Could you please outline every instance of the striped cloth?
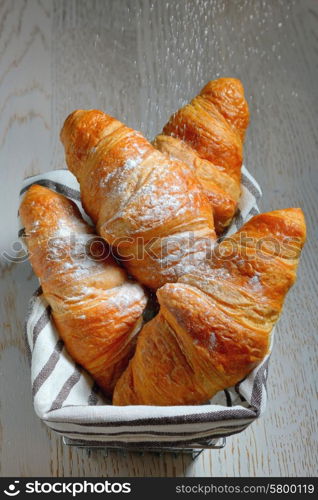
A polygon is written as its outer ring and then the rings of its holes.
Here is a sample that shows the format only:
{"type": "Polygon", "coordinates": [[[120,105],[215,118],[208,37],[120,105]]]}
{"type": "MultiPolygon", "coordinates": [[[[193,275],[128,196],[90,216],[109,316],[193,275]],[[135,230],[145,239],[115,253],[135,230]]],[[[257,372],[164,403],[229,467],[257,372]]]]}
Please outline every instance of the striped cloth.
{"type": "MultiPolygon", "coordinates": [[[[50,317],[50,308],[39,288],[32,297],[26,321],[26,337],[30,353],[31,365],[32,393],[36,413],[49,427],[69,440],[76,440],[77,443],[91,445],[157,448],[170,446],[199,447],[208,443],[213,439],[228,436],[242,431],[264,412],[266,404],[266,383],[269,354],[253,372],[237,385],[219,393],[207,404],[194,406],[177,406],[167,407],[145,406],[115,407],[104,398],[89,375],[70,358],[50,317]]],[[[40,184],[65,195],[76,203],[87,221],[80,202],[79,186],[74,176],[67,170],[56,170],[26,179],[21,192],[21,196],[31,184],[40,184]]],[[[242,178],[242,193],[238,214],[227,234],[231,234],[252,216],[259,213],[257,203],[262,194],[259,186],[244,166],[242,178]]]]}

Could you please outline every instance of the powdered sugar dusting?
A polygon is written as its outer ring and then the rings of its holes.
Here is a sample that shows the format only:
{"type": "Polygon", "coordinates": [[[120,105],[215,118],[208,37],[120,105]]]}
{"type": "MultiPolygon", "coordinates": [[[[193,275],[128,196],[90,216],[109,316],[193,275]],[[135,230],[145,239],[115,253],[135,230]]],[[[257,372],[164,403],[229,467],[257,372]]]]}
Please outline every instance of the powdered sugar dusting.
{"type": "MultiPolygon", "coordinates": [[[[99,186],[102,188],[106,188],[113,179],[117,179],[122,182],[123,182],[127,175],[133,170],[142,162],[143,158],[141,155],[128,159],[123,165],[112,170],[106,175],[100,179],[99,186]]],[[[110,192],[110,196],[112,196],[112,192],[110,192]]]]}
{"type": "Polygon", "coordinates": [[[138,306],[139,302],[143,299],[143,291],[141,287],[135,283],[127,282],[119,287],[112,289],[113,292],[111,297],[109,297],[109,303],[115,307],[120,310],[130,307],[135,304],[138,306]]]}
{"type": "MultiPolygon", "coordinates": [[[[109,214],[102,226],[106,232],[112,234],[115,238],[117,234],[119,220],[122,230],[124,220],[126,229],[130,236],[134,232],[139,233],[162,226],[171,218],[176,218],[179,224],[184,214],[189,212],[193,221],[201,215],[201,206],[198,202],[200,190],[199,186],[194,186],[189,189],[187,178],[178,165],[172,165],[170,161],[156,151],[153,160],[154,165],[140,163],[140,159],[131,159],[122,167],[109,174],[107,182],[111,182],[102,216],[109,214]]],[[[189,223],[185,219],[185,224],[189,223]]]]}
{"type": "Polygon", "coordinates": [[[248,284],[251,285],[254,291],[261,291],[263,288],[258,274],[256,274],[248,280],[248,284]]]}

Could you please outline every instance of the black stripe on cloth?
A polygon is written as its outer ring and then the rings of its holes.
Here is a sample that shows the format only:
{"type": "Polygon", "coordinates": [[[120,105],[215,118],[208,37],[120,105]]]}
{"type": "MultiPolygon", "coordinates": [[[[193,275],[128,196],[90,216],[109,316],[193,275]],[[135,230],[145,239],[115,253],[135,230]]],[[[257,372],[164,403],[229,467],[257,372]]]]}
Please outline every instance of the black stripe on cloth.
{"type": "Polygon", "coordinates": [[[43,294],[42,286],[39,286],[37,290],[35,291],[33,295],[37,297],[38,297],[43,294]]]}
{"type": "MultiPolygon", "coordinates": [[[[132,449],[137,447],[148,448],[154,448],[171,447],[178,446],[182,445],[182,448],[195,448],[201,445],[206,445],[210,443],[212,439],[217,439],[223,437],[227,437],[239,433],[246,429],[249,424],[243,426],[238,430],[228,432],[223,430],[219,433],[208,435],[203,438],[198,440],[194,438],[194,439],[186,441],[182,440],[170,441],[136,441],[132,442],[122,441],[110,441],[104,440],[100,441],[96,440],[88,440],[76,438],[69,437],[69,433],[58,432],[66,437],[71,440],[75,440],[77,444],[87,446],[91,443],[95,446],[107,447],[107,444],[114,446],[123,447],[132,449]]],[[[82,437],[85,437],[84,433],[82,437]]]]}
{"type": "Polygon", "coordinates": [[[53,402],[49,411],[60,409],[63,405],[63,402],[66,400],[70,393],[72,389],[77,383],[79,380],[81,376],[81,368],[80,366],[76,364],[75,369],[71,376],[67,379],[59,392],[56,398],[53,402]]]}
{"type": "MultiPolygon", "coordinates": [[[[194,440],[202,435],[206,435],[212,432],[222,432],[225,430],[237,430],[241,429],[242,425],[229,425],[223,426],[221,424],[219,428],[206,429],[202,431],[177,432],[161,431],[126,431],[110,433],[98,432],[83,432],[71,430],[70,429],[64,430],[59,429],[49,426],[53,431],[60,433],[65,433],[79,435],[112,437],[113,436],[128,436],[145,435],[163,437],[165,436],[179,438],[189,436],[193,436],[194,440]]],[[[243,426],[246,427],[246,425],[243,426]]]]}
{"type": "MultiPolygon", "coordinates": [[[[248,425],[255,419],[242,419],[222,420],[214,422],[183,424],[176,424],[160,425],[156,424],[144,426],[128,425],[122,426],[117,424],[121,422],[116,419],[112,421],[112,426],[101,426],[94,423],[94,422],[88,425],[82,425],[79,423],[70,422],[68,417],[64,415],[59,422],[50,418],[45,418],[46,424],[53,427],[57,430],[65,432],[71,432],[75,431],[84,434],[88,432],[97,432],[101,434],[117,432],[127,433],[135,431],[140,434],[143,432],[164,432],[168,431],[175,434],[190,432],[193,436],[196,432],[201,432],[214,429],[219,429],[221,426],[228,427],[248,425]]],[[[63,408],[68,408],[65,404],[63,408]]]]}
{"type": "Polygon", "coordinates": [[[27,321],[25,321],[24,328],[24,338],[27,354],[29,365],[30,366],[31,366],[32,354],[32,352],[29,344],[27,330],[27,321]]]}
{"type": "Polygon", "coordinates": [[[226,399],[227,405],[228,407],[232,407],[232,401],[231,396],[228,390],[226,388],[224,391],[226,399]]]}
{"type": "Polygon", "coordinates": [[[259,211],[254,205],[249,212],[248,216],[249,215],[254,216],[259,214],[259,211]]]}
{"type": "Polygon", "coordinates": [[[243,173],[242,174],[242,179],[241,177],[242,183],[250,192],[255,198],[257,200],[259,200],[261,198],[262,194],[261,192],[255,184],[253,184],[251,180],[243,173]]]}
{"type": "Polygon", "coordinates": [[[230,228],[232,229],[232,224],[236,224],[235,225],[238,229],[243,225],[244,221],[244,220],[241,213],[240,209],[237,209],[236,215],[235,216],[231,224],[230,228]]]}
{"type": "Polygon", "coordinates": [[[42,295],[43,291],[41,285],[34,293],[31,298],[29,302],[28,308],[24,325],[24,333],[25,341],[29,363],[30,365],[31,363],[31,359],[32,355],[31,348],[29,344],[27,332],[28,322],[33,311],[34,305],[39,296],[42,295]]]}
{"type": "Polygon", "coordinates": [[[55,346],[53,351],[48,360],[38,374],[35,379],[32,386],[32,394],[34,399],[36,394],[43,384],[47,379],[50,375],[54,369],[59,359],[61,351],[62,351],[64,344],[62,340],[58,340],[55,346]]]}
{"type": "Polygon", "coordinates": [[[234,387],[235,390],[240,397],[240,399],[243,401],[241,402],[246,402],[246,400],[242,394],[240,392],[240,387],[243,382],[247,379],[248,375],[246,376],[237,383],[234,387]]]}
{"type": "Polygon", "coordinates": [[[240,392],[239,387],[240,389],[240,385],[242,382],[242,381],[238,383],[234,386],[234,389],[236,393],[237,393],[239,397],[242,402],[246,402],[246,400],[242,394],[240,392]]]}
{"type": "Polygon", "coordinates": [[[58,182],[53,181],[49,179],[41,179],[32,182],[25,187],[24,186],[20,192],[20,196],[26,191],[33,185],[40,185],[48,188],[54,191],[67,197],[75,200],[80,201],[80,192],[58,182]]]}
{"type": "Polygon", "coordinates": [[[91,392],[88,398],[88,405],[90,406],[94,406],[97,404],[98,400],[99,387],[98,386],[95,381],[92,387],[91,392]]]}
{"type": "Polygon", "coordinates": [[[35,344],[35,343],[39,335],[43,329],[48,323],[50,321],[51,313],[51,307],[48,305],[45,309],[36,323],[33,328],[33,349],[35,344]]]}
{"type": "MultiPolygon", "coordinates": [[[[54,173],[57,173],[61,171],[64,172],[68,171],[69,172],[68,168],[66,167],[62,167],[64,168],[61,168],[54,170],[54,173]]],[[[26,181],[30,179],[30,180],[34,178],[36,176],[34,175],[29,175],[24,178],[24,181],[26,181]]],[[[42,174],[45,175],[45,173],[42,174]]]]}
{"type": "MultiPolygon", "coordinates": [[[[207,423],[220,420],[245,419],[254,420],[257,416],[254,408],[238,408],[232,407],[231,409],[204,413],[181,415],[165,417],[154,417],[143,419],[136,419],[112,422],[85,422],[77,421],[73,418],[69,418],[67,424],[75,424],[81,426],[98,426],[102,427],[123,426],[170,425],[168,424],[194,424],[207,423]]],[[[49,418],[50,422],[62,423],[60,421],[49,418]]]]}
{"type": "Polygon", "coordinates": [[[251,405],[255,408],[257,416],[259,416],[261,408],[263,388],[266,392],[266,386],[267,372],[269,360],[268,358],[259,369],[255,377],[252,392],[251,401],[251,405]]]}

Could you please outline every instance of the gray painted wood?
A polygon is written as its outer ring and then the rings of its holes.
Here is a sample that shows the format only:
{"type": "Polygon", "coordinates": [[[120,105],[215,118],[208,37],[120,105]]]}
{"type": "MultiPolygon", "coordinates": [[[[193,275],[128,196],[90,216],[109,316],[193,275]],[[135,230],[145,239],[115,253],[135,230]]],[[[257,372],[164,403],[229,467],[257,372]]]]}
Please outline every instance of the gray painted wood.
{"type": "Polygon", "coordinates": [[[282,476],[313,475],[317,473],[317,407],[315,373],[317,362],[317,231],[317,198],[318,184],[317,161],[317,51],[318,3],[314,0],[289,1],[231,0],[103,1],[85,1],[5,0],[0,3],[0,57],[1,251],[12,252],[11,247],[16,238],[16,216],[19,187],[24,176],[63,166],[63,153],[58,136],[61,125],[68,112],[75,108],[98,107],[114,115],[153,138],[171,114],[192,96],[210,79],[220,76],[235,76],[243,80],[250,105],[252,118],[245,149],[246,164],[263,188],[262,211],[291,206],[301,206],[305,210],[308,226],[308,240],[301,262],[298,281],[289,296],[277,332],[270,370],[268,411],[264,417],[240,435],[230,438],[224,451],[205,451],[194,463],[188,457],[122,456],[113,452],[107,457],[96,451],[89,458],[84,450],[64,448],[60,439],[40,423],[33,411],[30,390],[29,371],[23,328],[28,299],[36,284],[29,264],[9,264],[2,257],[1,272],[1,430],[2,450],[1,475],[62,476],[219,476],[282,476]]]}

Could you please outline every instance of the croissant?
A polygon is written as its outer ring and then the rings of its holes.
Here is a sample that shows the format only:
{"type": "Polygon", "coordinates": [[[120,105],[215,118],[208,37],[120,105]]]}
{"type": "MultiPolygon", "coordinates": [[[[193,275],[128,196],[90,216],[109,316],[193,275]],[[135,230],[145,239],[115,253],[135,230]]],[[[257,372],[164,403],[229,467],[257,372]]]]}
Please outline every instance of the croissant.
{"type": "Polygon", "coordinates": [[[172,405],[199,404],[208,400],[218,391],[236,384],[250,372],[268,353],[271,332],[281,312],[285,296],[295,280],[297,267],[306,232],[304,217],[301,209],[286,209],[255,216],[234,235],[226,239],[215,249],[212,259],[195,272],[181,277],[177,283],[164,285],[157,293],[160,306],[160,313],[144,326],[138,338],[136,351],[126,370],[116,384],[113,399],[114,405],[172,405]]]}
{"type": "Polygon", "coordinates": [[[72,358],[89,372],[107,395],[111,395],[116,381],[125,368],[135,346],[135,338],[140,329],[142,321],[142,314],[146,304],[146,298],[141,286],[129,280],[125,272],[107,253],[107,249],[97,240],[93,230],[81,217],[76,205],[65,197],[38,185],[33,185],[26,193],[22,201],[19,212],[25,228],[26,240],[33,269],[40,280],[44,295],[52,309],[52,316],[67,349],[72,358]]]}
{"type": "Polygon", "coordinates": [[[127,127],[119,121],[100,111],[94,110],[87,111],[77,110],[67,118],[61,132],[61,139],[65,148],[67,165],[80,183],[82,204],[96,225],[98,233],[114,248],[118,256],[123,260],[128,271],[141,283],[152,288],[157,288],[168,282],[175,282],[180,275],[193,268],[206,257],[215,238],[213,215],[208,199],[203,192],[199,183],[186,164],[177,160],[170,160],[167,155],[159,152],[138,132],[127,127]]]}
{"type": "Polygon", "coordinates": [[[243,155],[242,151],[245,133],[249,122],[249,114],[248,105],[245,99],[243,86],[239,80],[232,78],[222,78],[217,80],[210,81],[192,101],[174,114],[164,128],[162,134],[155,138],[153,145],[161,151],[166,153],[172,158],[182,160],[190,166],[203,187],[213,208],[216,232],[221,234],[230,223],[237,209],[237,203],[240,193],[241,170],[243,155]]]}

